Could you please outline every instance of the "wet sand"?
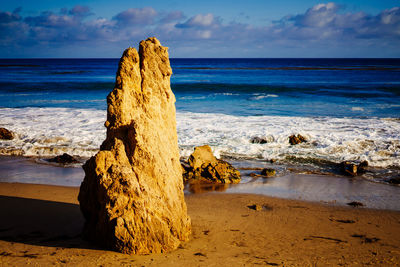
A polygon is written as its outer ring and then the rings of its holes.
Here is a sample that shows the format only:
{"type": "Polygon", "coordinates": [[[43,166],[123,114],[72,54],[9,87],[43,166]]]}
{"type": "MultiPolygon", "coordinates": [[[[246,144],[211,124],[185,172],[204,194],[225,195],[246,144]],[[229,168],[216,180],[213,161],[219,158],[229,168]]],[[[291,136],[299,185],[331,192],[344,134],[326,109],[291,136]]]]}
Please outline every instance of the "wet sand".
{"type": "Polygon", "coordinates": [[[218,194],[214,193],[192,194],[186,196],[189,214],[192,219],[193,233],[190,241],[171,253],[140,256],[132,256],[103,250],[81,239],[80,232],[84,221],[77,202],[78,187],[55,186],[8,183],[0,183],[0,264],[5,266],[69,264],[75,266],[101,266],[121,265],[146,266],[150,265],[165,266],[246,266],[256,265],[277,266],[330,266],[351,265],[393,266],[400,264],[400,212],[335,206],[324,204],[282,199],[250,194],[218,194]],[[263,207],[259,212],[248,207],[256,204],[263,207]]]}
{"type": "MultiPolygon", "coordinates": [[[[400,210],[400,186],[374,183],[358,177],[352,178],[341,176],[318,175],[287,173],[282,175],[278,170],[278,176],[266,179],[260,178],[255,179],[249,176],[250,171],[242,171],[242,183],[235,185],[205,186],[186,186],[186,192],[203,192],[209,189],[227,193],[235,193],[258,194],[288,199],[294,199],[318,202],[329,203],[333,205],[345,205],[349,202],[356,201],[363,203],[366,207],[380,209],[400,210]]],[[[8,156],[0,156],[0,182],[8,182],[70,186],[79,187],[83,179],[84,175],[82,168],[78,165],[66,167],[60,167],[59,165],[46,163],[42,160],[8,156]]],[[[234,162],[235,165],[251,166],[249,162],[234,162]]]]}

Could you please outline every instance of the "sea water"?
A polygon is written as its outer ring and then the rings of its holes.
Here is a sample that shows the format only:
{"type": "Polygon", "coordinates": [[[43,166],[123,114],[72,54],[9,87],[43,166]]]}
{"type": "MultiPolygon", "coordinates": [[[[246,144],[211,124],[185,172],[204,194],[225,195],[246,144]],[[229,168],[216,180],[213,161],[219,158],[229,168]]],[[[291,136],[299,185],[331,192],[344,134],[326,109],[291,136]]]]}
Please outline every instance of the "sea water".
{"type": "MultiPolygon", "coordinates": [[[[293,165],[320,170],[345,160],[360,161],[367,160],[373,171],[365,177],[377,181],[386,181],[390,178],[398,177],[400,173],[400,59],[171,59],[172,70],[171,85],[176,97],[178,140],[182,157],[188,157],[195,146],[209,144],[217,156],[236,161],[250,160],[260,166],[272,159],[283,168],[293,165]],[[293,146],[289,144],[288,137],[293,134],[302,134],[309,142],[293,146]],[[264,138],[268,142],[263,144],[251,144],[252,137],[264,138]]],[[[65,153],[86,158],[96,153],[105,136],[106,97],[113,87],[119,59],[0,59],[0,127],[4,127],[16,133],[16,139],[9,141],[0,141],[0,154],[29,156],[48,157],[65,153]]]]}

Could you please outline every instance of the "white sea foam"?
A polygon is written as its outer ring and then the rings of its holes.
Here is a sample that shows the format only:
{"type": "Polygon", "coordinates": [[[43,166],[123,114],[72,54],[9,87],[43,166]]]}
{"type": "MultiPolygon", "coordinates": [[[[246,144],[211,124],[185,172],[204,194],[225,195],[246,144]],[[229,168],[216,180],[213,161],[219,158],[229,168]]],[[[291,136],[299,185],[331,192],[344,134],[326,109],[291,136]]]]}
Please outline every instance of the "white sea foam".
{"type": "Polygon", "coordinates": [[[211,95],[216,96],[221,96],[219,95],[226,96],[237,96],[241,94],[235,93],[215,93],[211,95]]]}
{"type": "Polygon", "coordinates": [[[54,104],[73,103],[95,103],[106,102],[105,99],[101,99],[83,100],[77,100],[75,99],[71,100],[67,99],[53,100],[41,99],[37,99],[39,100],[33,100],[29,102],[35,104],[47,103],[54,104]]]}
{"type": "Polygon", "coordinates": [[[255,96],[250,98],[252,99],[250,100],[259,100],[267,98],[275,98],[279,97],[278,95],[274,94],[255,94],[255,96]]]}
{"type": "Polygon", "coordinates": [[[352,107],[351,110],[354,111],[364,111],[364,108],[360,107],[352,107]]]}
{"type": "Polygon", "coordinates": [[[0,126],[7,128],[16,134],[16,139],[9,141],[0,141],[0,154],[14,154],[28,156],[51,156],[63,153],[68,153],[85,157],[91,156],[98,150],[99,146],[105,137],[105,129],[103,125],[106,118],[106,112],[101,110],[86,109],[50,108],[20,108],[16,109],[10,108],[0,109],[0,126]]]}
{"type": "Polygon", "coordinates": [[[185,97],[181,97],[178,99],[183,100],[200,100],[208,98],[205,96],[183,96],[185,97]]]}
{"type": "MultiPolygon", "coordinates": [[[[372,118],[364,119],[351,118],[307,117],[261,116],[235,116],[222,114],[177,112],[177,120],[178,140],[181,151],[181,156],[189,156],[195,146],[208,144],[213,148],[215,155],[227,155],[235,157],[274,159],[284,159],[289,156],[324,159],[337,162],[344,160],[368,160],[370,165],[379,167],[394,166],[400,167],[400,120],[372,118]],[[306,137],[310,142],[303,144],[292,146],[288,143],[288,136],[293,134],[300,134],[306,137]],[[256,136],[265,138],[270,141],[265,144],[252,144],[249,140],[256,136]]],[[[0,141],[0,154],[17,154],[27,156],[53,156],[64,152],[74,155],[88,157],[95,154],[105,136],[105,128],[103,124],[106,118],[106,110],[89,109],[47,108],[2,108],[0,112],[0,127],[4,127],[16,133],[16,139],[9,141],[0,141]]]]}

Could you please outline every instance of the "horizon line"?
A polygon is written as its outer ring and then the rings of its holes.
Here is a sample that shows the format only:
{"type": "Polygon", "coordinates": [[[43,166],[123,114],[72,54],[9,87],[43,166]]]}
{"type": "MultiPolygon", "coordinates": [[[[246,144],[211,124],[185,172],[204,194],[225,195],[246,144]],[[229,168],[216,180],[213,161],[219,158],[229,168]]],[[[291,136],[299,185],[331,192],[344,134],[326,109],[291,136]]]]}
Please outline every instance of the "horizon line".
{"type": "MultiPolygon", "coordinates": [[[[170,57],[170,59],[400,59],[400,57],[170,57]]],[[[120,59],[120,57],[18,57],[12,58],[14,57],[6,58],[8,57],[2,58],[0,56],[0,60],[13,60],[36,59],[120,59]]]]}

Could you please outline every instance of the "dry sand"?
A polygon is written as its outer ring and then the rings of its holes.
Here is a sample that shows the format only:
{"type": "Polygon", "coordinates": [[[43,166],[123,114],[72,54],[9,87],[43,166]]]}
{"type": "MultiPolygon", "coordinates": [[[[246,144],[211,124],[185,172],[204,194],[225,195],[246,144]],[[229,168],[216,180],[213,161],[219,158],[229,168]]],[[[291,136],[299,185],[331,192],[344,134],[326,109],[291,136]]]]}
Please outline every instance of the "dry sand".
{"type": "Polygon", "coordinates": [[[152,265],[167,266],[250,266],[254,265],[285,266],[354,266],[358,265],[391,266],[400,265],[400,212],[346,207],[335,207],[324,204],[280,199],[256,195],[213,193],[186,195],[189,213],[192,219],[193,231],[191,240],[172,253],[140,256],[132,256],[103,250],[81,239],[80,232],[84,221],[77,202],[78,188],[40,185],[0,183],[0,266],[47,265],[102,266],[121,265],[144,266],[152,265]],[[255,204],[264,206],[260,211],[253,210],[248,207],[255,204]]]}

